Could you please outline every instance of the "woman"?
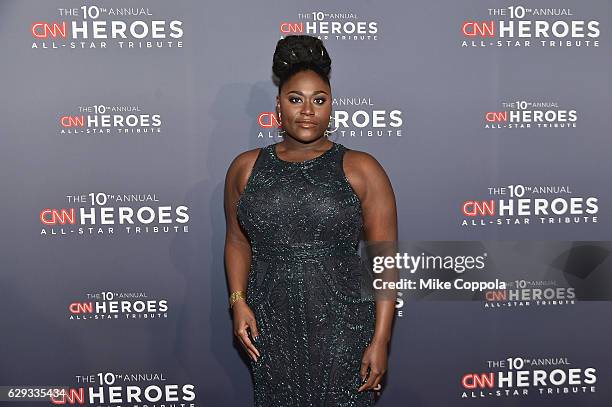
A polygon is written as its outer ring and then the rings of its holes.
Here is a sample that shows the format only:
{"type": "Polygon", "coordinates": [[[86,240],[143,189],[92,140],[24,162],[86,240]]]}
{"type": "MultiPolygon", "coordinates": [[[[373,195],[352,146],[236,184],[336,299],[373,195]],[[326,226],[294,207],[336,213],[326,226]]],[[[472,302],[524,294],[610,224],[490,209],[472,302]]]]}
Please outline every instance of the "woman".
{"type": "Polygon", "coordinates": [[[320,406],[371,406],[383,375],[386,371],[395,301],[364,296],[363,278],[365,271],[357,250],[362,228],[366,241],[397,241],[397,227],[395,198],[388,178],[380,164],[369,154],[352,150],[327,139],[332,102],[330,82],[331,60],[322,42],[313,36],[287,36],[278,42],[273,59],[273,71],[278,79],[279,94],[276,98],[276,110],[283,132],[283,141],[239,154],[231,163],[225,181],[225,206],[227,225],[225,256],[235,334],[249,356],[253,375],[256,407],[320,406]]]}

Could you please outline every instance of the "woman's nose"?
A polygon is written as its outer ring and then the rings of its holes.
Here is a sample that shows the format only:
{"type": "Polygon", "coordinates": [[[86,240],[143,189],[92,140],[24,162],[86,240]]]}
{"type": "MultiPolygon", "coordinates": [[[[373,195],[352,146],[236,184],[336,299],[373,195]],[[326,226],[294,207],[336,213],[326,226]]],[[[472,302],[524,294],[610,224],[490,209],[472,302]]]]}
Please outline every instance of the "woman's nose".
{"type": "Polygon", "coordinates": [[[307,114],[312,114],[314,111],[313,107],[311,102],[307,101],[303,104],[302,111],[302,113],[307,114]]]}

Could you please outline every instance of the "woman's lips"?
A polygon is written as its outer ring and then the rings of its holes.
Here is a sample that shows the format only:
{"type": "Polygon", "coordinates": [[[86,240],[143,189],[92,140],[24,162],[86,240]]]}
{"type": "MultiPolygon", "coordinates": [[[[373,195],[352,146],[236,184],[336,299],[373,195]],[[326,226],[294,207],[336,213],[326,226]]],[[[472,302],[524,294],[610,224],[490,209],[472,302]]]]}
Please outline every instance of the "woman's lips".
{"type": "Polygon", "coordinates": [[[296,122],[299,127],[307,128],[311,128],[316,127],[316,124],[312,122],[296,122]]]}

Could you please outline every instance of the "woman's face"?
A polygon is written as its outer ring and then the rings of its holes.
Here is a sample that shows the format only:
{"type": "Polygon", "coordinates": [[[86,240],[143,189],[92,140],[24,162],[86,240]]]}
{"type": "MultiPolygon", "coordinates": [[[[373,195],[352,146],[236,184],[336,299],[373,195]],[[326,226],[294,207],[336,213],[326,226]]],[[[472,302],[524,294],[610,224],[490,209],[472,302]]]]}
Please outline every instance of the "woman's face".
{"type": "Polygon", "coordinates": [[[277,115],[280,111],[280,119],[283,128],[289,136],[302,142],[309,142],[317,139],[323,135],[328,126],[332,108],[331,91],[330,86],[317,74],[310,70],[297,72],[284,83],[277,98],[277,115]]]}

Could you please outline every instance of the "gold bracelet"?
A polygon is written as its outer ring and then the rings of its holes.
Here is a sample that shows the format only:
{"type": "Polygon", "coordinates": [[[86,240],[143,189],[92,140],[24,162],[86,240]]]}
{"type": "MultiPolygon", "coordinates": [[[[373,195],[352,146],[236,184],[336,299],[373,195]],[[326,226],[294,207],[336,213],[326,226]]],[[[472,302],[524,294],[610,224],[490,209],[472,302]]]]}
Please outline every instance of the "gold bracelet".
{"type": "Polygon", "coordinates": [[[246,300],[246,294],[244,291],[240,290],[238,291],[236,291],[232,292],[229,298],[230,306],[230,308],[233,308],[234,303],[238,300],[241,299],[246,300]]]}

